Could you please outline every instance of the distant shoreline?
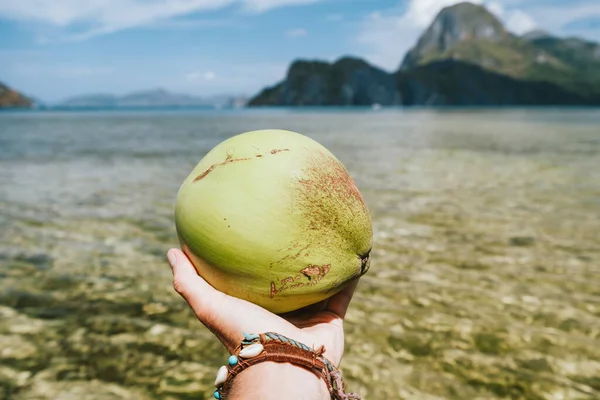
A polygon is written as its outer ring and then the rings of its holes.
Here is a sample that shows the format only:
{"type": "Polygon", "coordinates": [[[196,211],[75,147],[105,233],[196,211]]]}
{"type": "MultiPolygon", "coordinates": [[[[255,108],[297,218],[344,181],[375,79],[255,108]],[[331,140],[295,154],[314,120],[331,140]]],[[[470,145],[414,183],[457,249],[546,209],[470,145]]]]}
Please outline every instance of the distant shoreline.
{"type": "Polygon", "coordinates": [[[257,106],[235,107],[194,106],[136,107],[44,107],[36,108],[10,107],[0,108],[0,113],[8,113],[12,112],[27,113],[68,112],[113,112],[140,111],[144,112],[163,111],[187,111],[244,112],[263,111],[269,110],[276,111],[361,111],[381,112],[397,110],[509,110],[520,109],[527,110],[532,109],[536,110],[575,109],[591,110],[596,109],[600,110],[600,105],[500,105],[496,106],[486,105],[468,105],[464,106],[448,105],[406,105],[382,106],[375,108],[371,106],[343,106],[335,105],[329,106],[257,106]]]}

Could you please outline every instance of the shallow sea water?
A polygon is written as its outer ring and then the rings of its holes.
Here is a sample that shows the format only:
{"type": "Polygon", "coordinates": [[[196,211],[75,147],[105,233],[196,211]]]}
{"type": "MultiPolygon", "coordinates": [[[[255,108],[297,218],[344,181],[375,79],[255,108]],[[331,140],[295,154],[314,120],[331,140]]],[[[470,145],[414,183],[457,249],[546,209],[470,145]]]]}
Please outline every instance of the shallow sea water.
{"type": "Polygon", "coordinates": [[[208,150],[228,136],[254,129],[283,128],[305,133],[324,144],[341,159],[354,177],[372,213],[375,241],[371,270],[362,279],[346,320],[346,355],[341,365],[348,388],[368,399],[600,399],[600,110],[399,110],[190,112],[1,113],[0,121],[0,399],[98,400],[109,399],[211,399],[214,374],[227,355],[215,338],[197,322],[183,301],[173,291],[164,252],[177,242],[171,213],[179,184],[208,150]]]}

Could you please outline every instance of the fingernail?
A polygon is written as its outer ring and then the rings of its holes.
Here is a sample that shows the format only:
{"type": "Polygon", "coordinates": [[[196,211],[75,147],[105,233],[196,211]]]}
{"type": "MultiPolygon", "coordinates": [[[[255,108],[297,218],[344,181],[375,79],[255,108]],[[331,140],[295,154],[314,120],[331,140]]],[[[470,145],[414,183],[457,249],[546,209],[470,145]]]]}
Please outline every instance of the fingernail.
{"type": "Polygon", "coordinates": [[[172,249],[168,251],[167,256],[169,262],[172,268],[173,268],[176,266],[177,262],[177,257],[175,251],[172,249]]]}

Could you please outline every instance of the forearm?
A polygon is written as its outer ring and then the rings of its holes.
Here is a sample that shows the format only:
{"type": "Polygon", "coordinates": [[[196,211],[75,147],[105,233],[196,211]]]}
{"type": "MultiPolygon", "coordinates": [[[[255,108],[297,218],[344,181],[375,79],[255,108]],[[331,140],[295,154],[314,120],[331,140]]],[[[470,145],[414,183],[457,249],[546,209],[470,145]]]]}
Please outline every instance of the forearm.
{"type": "Polygon", "coordinates": [[[299,400],[303,399],[318,400],[330,400],[330,395],[324,381],[312,373],[300,367],[288,364],[269,362],[264,362],[253,366],[245,370],[236,377],[228,399],[233,400],[258,399],[271,400],[279,400],[283,398],[287,400],[299,400]]]}

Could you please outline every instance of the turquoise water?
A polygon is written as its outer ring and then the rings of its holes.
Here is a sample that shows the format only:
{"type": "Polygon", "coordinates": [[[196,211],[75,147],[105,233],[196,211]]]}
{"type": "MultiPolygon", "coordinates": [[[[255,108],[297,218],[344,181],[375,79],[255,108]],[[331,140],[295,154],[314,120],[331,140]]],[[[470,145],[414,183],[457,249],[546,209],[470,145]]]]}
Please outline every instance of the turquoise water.
{"type": "Polygon", "coordinates": [[[164,252],[177,244],[171,210],[180,183],[208,150],[231,135],[254,129],[275,128],[295,130],[315,138],[338,156],[354,177],[372,213],[375,237],[372,267],[360,285],[346,323],[347,353],[342,368],[350,389],[368,398],[406,399],[525,398],[600,398],[600,236],[600,109],[458,109],[260,110],[192,110],[0,112],[0,386],[7,398],[24,399],[92,399],[172,399],[209,398],[214,374],[226,355],[173,292],[164,252]]]}

